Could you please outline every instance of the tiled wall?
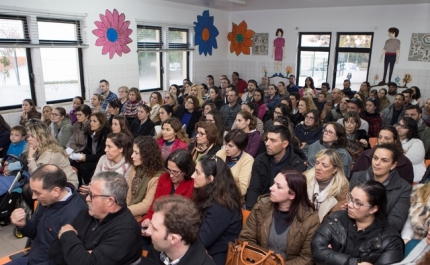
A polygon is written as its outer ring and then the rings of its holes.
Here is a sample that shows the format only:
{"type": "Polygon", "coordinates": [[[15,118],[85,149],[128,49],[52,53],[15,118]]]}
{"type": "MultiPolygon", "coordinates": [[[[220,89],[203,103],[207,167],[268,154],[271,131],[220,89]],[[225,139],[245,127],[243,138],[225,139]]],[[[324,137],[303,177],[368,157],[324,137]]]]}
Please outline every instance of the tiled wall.
{"type": "Polygon", "coordinates": [[[219,61],[195,61],[194,64],[192,81],[196,83],[206,83],[206,76],[210,74],[214,76],[215,85],[219,86],[219,76],[224,74],[230,77],[232,72],[229,69],[229,62],[226,60],[221,60],[219,61]]]}

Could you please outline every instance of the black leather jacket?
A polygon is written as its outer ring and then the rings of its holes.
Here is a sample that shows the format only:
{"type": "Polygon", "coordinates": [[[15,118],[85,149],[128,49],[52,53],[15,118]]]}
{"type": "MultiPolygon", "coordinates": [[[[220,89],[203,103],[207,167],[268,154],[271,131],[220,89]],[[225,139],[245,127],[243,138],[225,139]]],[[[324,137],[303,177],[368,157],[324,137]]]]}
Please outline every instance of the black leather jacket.
{"type": "Polygon", "coordinates": [[[374,265],[384,265],[399,262],[403,259],[404,247],[403,241],[398,233],[389,224],[387,219],[383,220],[376,220],[368,227],[358,233],[355,225],[355,221],[349,217],[347,211],[341,210],[329,216],[323,223],[314,235],[312,242],[312,251],[315,264],[346,265],[355,265],[359,262],[368,262],[374,265]],[[331,244],[331,248],[327,247],[331,244]]]}

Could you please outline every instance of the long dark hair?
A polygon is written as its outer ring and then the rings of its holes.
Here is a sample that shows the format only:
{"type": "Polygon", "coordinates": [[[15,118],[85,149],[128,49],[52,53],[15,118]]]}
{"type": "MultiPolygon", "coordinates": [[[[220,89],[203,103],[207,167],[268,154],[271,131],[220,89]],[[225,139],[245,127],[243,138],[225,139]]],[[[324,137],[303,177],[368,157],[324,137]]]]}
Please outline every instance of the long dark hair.
{"type": "Polygon", "coordinates": [[[112,118],[115,119],[119,122],[121,130],[121,132],[132,138],[134,137],[130,130],[129,129],[129,125],[127,120],[124,116],[120,115],[117,115],[112,118]]]}
{"type": "Polygon", "coordinates": [[[122,154],[126,162],[130,164],[130,165],[134,164],[131,157],[133,150],[132,138],[121,132],[119,133],[111,133],[107,135],[107,139],[110,139],[117,148],[122,148],[123,150],[122,154]]]}
{"type": "Polygon", "coordinates": [[[195,170],[195,163],[189,151],[182,149],[177,149],[168,156],[165,161],[164,165],[167,170],[168,166],[168,162],[170,161],[176,164],[177,167],[183,172],[184,172],[184,179],[187,180],[191,179],[191,177],[195,170]]]}
{"type": "Polygon", "coordinates": [[[140,158],[142,163],[137,167],[142,167],[147,176],[153,177],[157,172],[163,170],[163,160],[160,148],[157,142],[153,137],[149,136],[139,136],[134,140],[133,144],[137,146],[139,150],[140,154],[140,158]]]}
{"type": "Polygon", "coordinates": [[[10,125],[5,121],[4,117],[0,114],[0,132],[3,129],[5,129],[9,131],[11,131],[10,125]]]}
{"type": "Polygon", "coordinates": [[[378,206],[378,210],[375,214],[375,220],[383,220],[387,219],[388,216],[387,211],[387,199],[386,190],[383,184],[374,180],[367,180],[367,181],[360,183],[356,186],[353,188],[359,188],[363,190],[366,194],[368,198],[368,203],[373,206],[378,206]]]}
{"type": "Polygon", "coordinates": [[[414,138],[420,139],[418,132],[418,128],[417,123],[413,118],[409,117],[403,117],[401,120],[403,121],[405,126],[408,128],[407,139],[410,140],[414,138]]]}
{"type": "Polygon", "coordinates": [[[214,202],[230,210],[240,210],[241,206],[241,194],[236,184],[229,168],[223,160],[216,156],[208,156],[206,155],[200,158],[199,163],[207,180],[212,175],[214,180],[203,187],[194,189],[193,196],[193,200],[197,205],[200,211],[201,211],[210,206],[214,202]]]}
{"type": "MultiPolygon", "coordinates": [[[[328,125],[332,125],[338,138],[337,140],[332,143],[331,148],[336,148],[334,149],[341,148],[345,148],[346,146],[347,141],[345,128],[340,124],[336,122],[332,121],[334,122],[328,122],[324,127],[324,129],[326,129],[328,125]]],[[[320,144],[323,144],[323,134],[320,139],[320,144]]]]}
{"type": "Polygon", "coordinates": [[[210,114],[213,116],[218,133],[219,137],[219,142],[222,143],[223,143],[224,135],[226,129],[223,121],[221,113],[216,109],[210,111],[206,114],[210,114]]]}
{"type": "Polygon", "coordinates": [[[386,130],[391,132],[393,136],[394,142],[398,149],[402,152],[403,152],[403,149],[402,144],[400,140],[400,138],[397,131],[395,127],[389,125],[385,125],[383,126],[382,126],[378,134],[378,138],[379,138],[379,134],[382,130],[386,130]]]}
{"type": "MultiPolygon", "coordinates": [[[[294,192],[295,196],[291,203],[288,213],[285,220],[286,224],[290,225],[293,221],[297,214],[300,205],[306,208],[314,209],[314,206],[309,199],[307,192],[307,186],[306,177],[302,173],[295,170],[284,170],[279,174],[282,174],[287,182],[290,192],[294,192]]],[[[279,210],[279,203],[274,203],[275,210],[279,210]]]]}
{"type": "Polygon", "coordinates": [[[96,113],[91,114],[91,118],[93,115],[99,121],[100,125],[100,127],[94,131],[91,130],[91,126],[88,126],[89,133],[90,137],[95,131],[95,133],[94,141],[97,141],[98,138],[102,131],[106,129],[105,128],[109,131],[107,132],[111,132],[111,128],[106,117],[106,115],[100,112],[96,112],[96,113]]]}
{"type": "Polygon", "coordinates": [[[258,88],[257,88],[254,93],[256,92],[260,93],[261,97],[262,98],[258,101],[253,100],[255,101],[254,102],[259,108],[263,103],[264,105],[264,97],[265,95],[263,90],[258,88]]]}

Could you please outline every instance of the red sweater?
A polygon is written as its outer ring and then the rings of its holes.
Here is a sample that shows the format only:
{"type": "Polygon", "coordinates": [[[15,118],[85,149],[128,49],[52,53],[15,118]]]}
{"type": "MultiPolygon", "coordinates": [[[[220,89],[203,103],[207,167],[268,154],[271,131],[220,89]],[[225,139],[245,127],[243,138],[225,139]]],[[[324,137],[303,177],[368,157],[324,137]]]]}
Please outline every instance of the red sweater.
{"type": "MultiPolygon", "coordinates": [[[[159,198],[166,195],[170,195],[172,188],[173,183],[172,182],[168,173],[163,173],[159,178],[156,190],[153,201],[146,215],[144,216],[143,216],[142,220],[148,219],[152,219],[153,213],[153,203],[159,198]]],[[[175,191],[174,194],[183,196],[187,198],[191,198],[193,192],[194,186],[194,181],[191,177],[191,179],[181,181],[175,191]]]]}
{"type": "Polygon", "coordinates": [[[162,155],[164,160],[167,159],[168,155],[178,149],[183,149],[188,150],[188,146],[187,143],[182,141],[177,138],[175,140],[173,144],[172,143],[172,148],[170,151],[170,153],[163,154],[163,150],[162,148],[165,141],[163,138],[160,138],[157,142],[162,152],[162,155]]]}

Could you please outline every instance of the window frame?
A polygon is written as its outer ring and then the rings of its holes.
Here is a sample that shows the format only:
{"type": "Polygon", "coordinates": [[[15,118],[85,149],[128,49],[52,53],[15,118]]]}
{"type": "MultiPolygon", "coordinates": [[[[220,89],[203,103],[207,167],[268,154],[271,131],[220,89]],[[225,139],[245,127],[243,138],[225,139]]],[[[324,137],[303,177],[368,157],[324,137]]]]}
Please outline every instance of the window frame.
{"type": "MultiPolygon", "coordinates": [[[[45,48],[53,47],[50,45],[55,44],[54,48],[60,48],[63,44],[64,46],[73,45],[79,45],[83,44],[81,33],[81,20],[72,20],[52,18],[48,18],[41,16],[36,18],[36,27],[38,22],[46,22],[57,23],[72,24],[76,24],[76,37],[77,37],[76,41],[54,40],[39,39],[39,44],[47,47],[40,47],[45,48]]],[[[77,48],[76,46],[77,51],[78,67],[79,72],[78,75],[80,79],[80,89],[81,95],[75,95],[80,96],[85,100],[86,99],[85,94],[85,89],[83,59],[83,55],[82,48],[77,48]]],[[[72,98],[65,98],[56,100],[46,101],[46,104],[55,104],[69,102],[75,97],[72,98]]]]}
{"type": "MultiPolygon", "coordinates": [[[[328,79],[328,71],[330,63],[331,44],[332,40],[332,32],[299,32],[299,36],[297,53],[297,59],[296,80],[296,85],[298,86],[300,80],[301,58],[301,52],[303,51],[318,52],[328,52],[327,68],[326,73],[327,71],[325,83],[328,79]],[[302,46],[302,36],[305,35],[329,35],[330,37],[329,47],[316,47],[302,46]]],[[[318,87],[315,85],[314,83],[315,87],[318,87]]]]}
{"type": "MultiPolygon", "coordinates": [[[[8,15],[0,14],[0,19],[19,20],[23,22],[23,27],[24,39],[14,39],[0,38],[0,48],[2,48],[2,45],[10,46],[12,44],[30,44],[31,40],[29,34],[29,29],[26,16],[14,15],[8,15]]],[[[21,48],[26,50],[25,51],[27,63],[29,81],[30,91],[30,96],[33,101],[37,102],[35,87],[35,81],[32,62],[31,52],[31,48],[21,48]]],[[[22,108],[22,104],[15,104],[17,105],[0,106],[0,110],[7,110],[19,108],[22,108]]],[[[16,47],[19,48],[21,47],[16,47]]]]}
{"type": "Polygon", "coordinates": [[[336,84],[337,74],[338,68],[337,70],[337,65],[339,54],[340,53],[369,53],[369,63],[367,69],[366,81],[367,79],[368,81],[370,65],[372,56],[373,43],[374,39],[374,32],[337,32],[336,35],[335,56],[335,61],[334,59],[335,64],[333,70],[333,74],[332,85],[336,84]],[[372,37],[370,45],[370,48],[344,47],[339,47],[340,41],[340,36],[343,35],[371,35],[372,37]]]}

